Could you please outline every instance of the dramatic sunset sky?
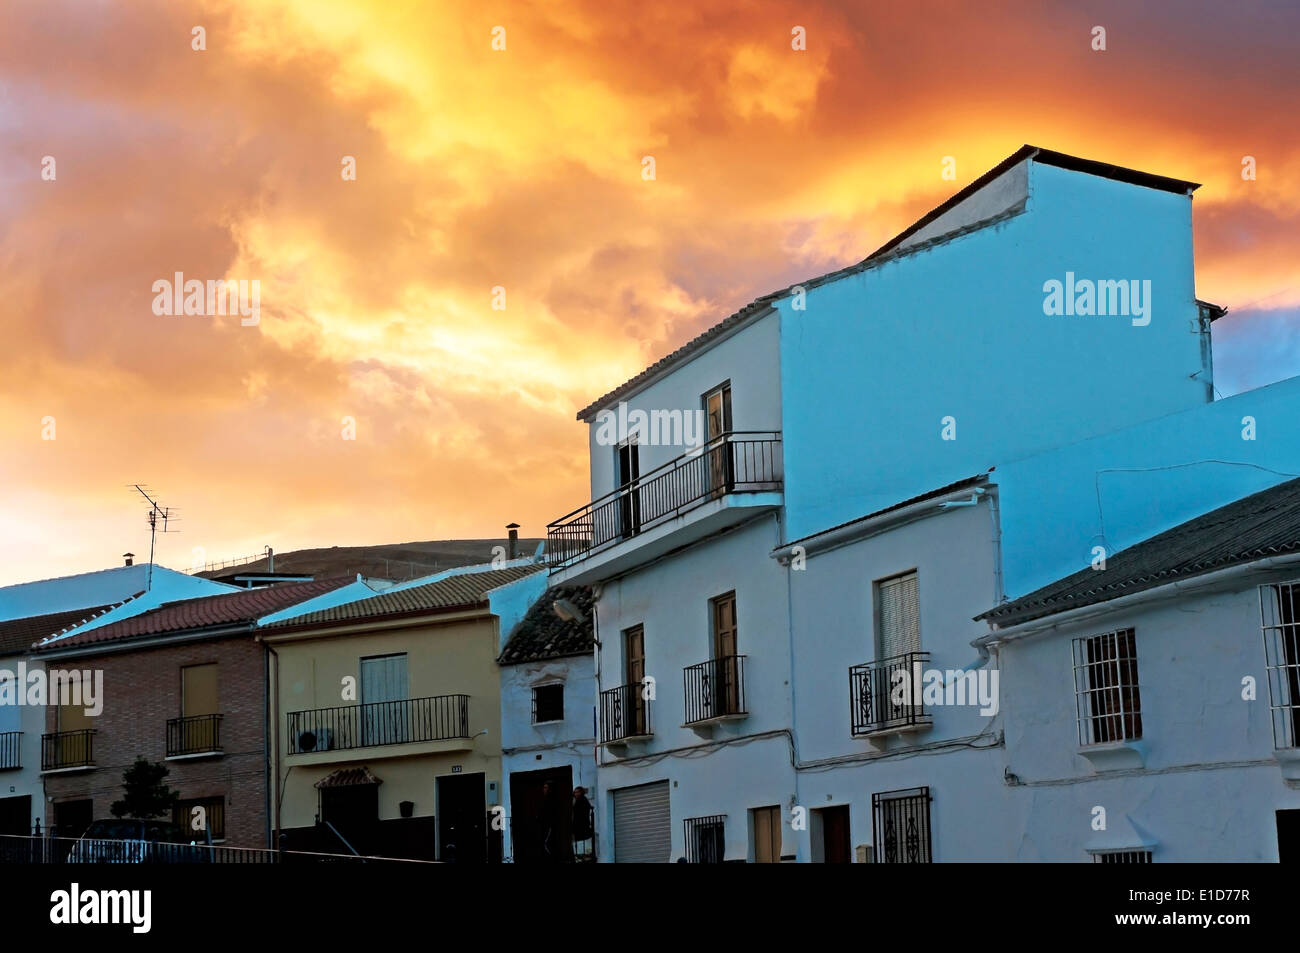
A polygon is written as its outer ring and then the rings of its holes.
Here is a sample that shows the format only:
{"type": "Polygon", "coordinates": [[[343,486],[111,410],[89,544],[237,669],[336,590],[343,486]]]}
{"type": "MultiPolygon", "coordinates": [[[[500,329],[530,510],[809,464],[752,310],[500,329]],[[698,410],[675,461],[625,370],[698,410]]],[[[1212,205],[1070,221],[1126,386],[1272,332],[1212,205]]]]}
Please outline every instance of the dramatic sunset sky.
{"type": "Polygon", "coordinates": [[[587,499],[586,438],[575,411],[754,297],[856,260],[1025,142],[1203,183],[1194,200],[1198,295],[1232,309],[1215,327],[1217,387],[1225,395],[1300,372],[1300,9],[1293,3],[623,3],[616,0],[462,3],[320,0],[3,0],[0,24],[0,584],[113,566],[125,550],[148,554],[144,507],[128,484],[142,482],[183,513],[182,532],[160,539],[159,562],[186,569],[197,546],[212,560],[275,549],[498,535],[514,519],[528,536],[587,499]],[[155,316],[152,283],[173,276],[260,280],[261,319],[155,316]],[[1093,26],[1107,28],[1107,51],[1091,50],[1093,26]],[[791,50],[792,27],[806,27],[807,51],[791,50]],[[1257,158],[1258,180],[1242,180],[1244,155],[1257,158]],[[942,157],[956,158],[957,181],[942,181],[942,157]],[[356,181],[341,178],[343,156],[356,157],[356,181]],[[642,181],[644,155],[655,157],[657,179],[642,181]],[[343,417],[356,419],[356,441],[342,440],[343,417]],[[492,310],[493,287],[506,288],[506,310],[492,310]],[[492,50],[493,27],[505,27],[506,50],[492,50]],[[56,179],[41,178],[43,157],[55,157],[56,179]],[[204,27],[206,50],[192,50],[193,27],[204,27]]]}

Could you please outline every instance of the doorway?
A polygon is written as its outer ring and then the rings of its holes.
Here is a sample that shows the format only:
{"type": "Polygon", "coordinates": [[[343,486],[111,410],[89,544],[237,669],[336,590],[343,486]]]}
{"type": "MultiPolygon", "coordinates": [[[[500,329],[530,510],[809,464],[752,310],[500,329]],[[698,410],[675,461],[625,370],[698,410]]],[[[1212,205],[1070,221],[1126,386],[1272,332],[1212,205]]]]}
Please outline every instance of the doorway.
{"type": "Polygon", "coordinates": [[[1278,846],[1278,861],[1284,863],[1300,863],[1300,809],[1283,809],[1276,811],[1276,815],[1278,846]]]}
{"type": "Polygon", "coordinates": [[[436,790],[438,842],[438,859],[445,862],[472,863],[484,863],[486,856],[486,819],[485,774],[478,773],[441,776],[436,779],[436,790]]]}
{"type": "Polygon", "coordinates": [[[820,828],[820,863],[851,863],[850,809],[847,804],[814,810],[815,827],[820,828]]]}
{"type": "Polygon", "coordinates": [[[741,693],[738,651],[738,632],[736,595],[734,591],[711,600],[714,642],[713,649],[713,683],[711,695],[706,698],[706,709],[712,717],[741,713],[741,693]]]}
{"type": "Polygon", "coordinates": [[[83,799],[54,803],[54,812],[55,836],[60,837],[79,838],[94,820],[94,802],[90,799],[83,799]]]}
{"type": "Polygon", "coordinates": [[[730,445],[727,439],[732,430],[731,389],[729,381],[704,396],[705,413],[707,430],[706,452],[709,492],[716,497],[730,489],[734,482],[733,464],[730,445]]]}
{"type": "Polygon", "coordinates": [[[0,835],[28,836],[32,834],[31,795],[0,798],[0,835]]]}
{"type": "Polygon", "coordinates": [[[639,447],[635,440],[631,439],[618,447],[617,468],[617,480],[618,488],[623,491],[619,502],[620,535],[625,538],[635,535],[639,530],[640,519],[639,488],[632,485],[639,479],[639,447]]]}
{"type": "Polygon", "coordinates": [[[572,810],[573,792],[572,769],[569,765],[555,768],[523,772],[513,772],[510,776],[512,858],[515,863],[559,863],[572,861],[572,810]]]}
{"type": "Polygon", "coordinates": [[[331,847],[330,852],[341,852],[349,848],[362,855],[371,855],[376,852],[379,815],[378,782],[370,783],[323,786],[318,789],[321,822],[333,828],[329,840],[331,847]],[[339,843],[340,836],[345,843],[339,843]]]}
{"type": "Polygon", "coordinates": [[[407,655],[405,653],[360,659],[362,716],[361,725],[361,745],[382,745],[404,743],[410,740],[408,693],[409,680],[407,655]]]}
{"type": "Polygon", "coordinates": [[[647,734],[646,701],[642,695],[645,681],[645,657],[644,628],[639,625],[624,631],[625,672],[628,700],[627,723],[621,737],[635,737],[647,734]]]}

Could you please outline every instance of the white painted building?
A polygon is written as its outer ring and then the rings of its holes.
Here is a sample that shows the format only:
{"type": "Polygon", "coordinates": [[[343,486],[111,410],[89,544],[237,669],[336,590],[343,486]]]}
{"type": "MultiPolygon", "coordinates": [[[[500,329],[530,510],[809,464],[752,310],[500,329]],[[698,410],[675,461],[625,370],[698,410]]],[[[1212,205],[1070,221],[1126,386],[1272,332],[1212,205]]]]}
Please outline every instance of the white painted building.
{"type": "MultiPolygon", "coordinates": [[[[1023,791],[1008,781],[1003,705],[881,701],[900,656],[920,688],[934,668],[944,688],[1007,693],[994,659],[974,644],[988,629],[973,617],[1085,563],[1095,534],[1082,514],[1098,468],[1121,467],[1131,449],[1154,470],[1184,453],[1207,459],[1230,434],[1179,443],[1211,420],[1229,421],[1240,405],[1219,411],[1211,400],[1209,325],[1223,310],[1195,299],[1189,183],[1025,147],[859,264],[757,300],[580,412],[590,431],[592,501],[548,527],[552,585],[591,585],[595,592],[599,856],[602,861],[1011,860],[1018,854],[1013,830],[1023,791]],[[1043,296],[1052,283],[1087,275],[1097,282],[1146,282],[1140,313],[1056,313],[1043,296]],[[693,447],[663,439],[674,418],[696,411],[706,418],[693,447]],[[1079,536],[1043,541],[1035,532],[1065,519],[1079,536]],[[1114,379],[1134,381],[1141,394],[1115,392],[1114,379]]],[[[1171,510],[1146,513],[1137,487],[1116,503],[1130,520],[1113,537],[1135,541],[1171,525],[1171,510]]],[[[1240,479],[1214,478],[1212,491],[1185,500],[1195,514],[1240,494],[1240,479]]]]}
{"type": "Polygon", "coordinates": [[[595,860],[595,837],[592,803],[595,796],[596,694],[591,589],[579,587],[553,587],[542,594],[513,629],[503,628],[504,644],[500,653],[503,803],[508,821],[504,846],[504,857],[515,863],[557,863],[595,860]]]}
{"type": "Polygon", "coordinates": [[[1104,569],[1088,567],[996,609],[986,617],[997,628],[978,641],[993,650],[1002,674],[1007,796],[1015,806],[1008,816],[993,819],[1005,844],[1005,858],[1018,861],[1253,862],[1300,859],[1300,480],[1292,480],[1202,515],[1109,557],[1104,569]]]}
{"type": "Polygon", "coordinates": [[[793,692],[797,763],[795,813],[790,817],[799,859],[813,862],[1003,860],[1002,827],[988,822],[1003,802],[998,670],[971,644],[986,628],[972,618],[1000,600],[997,489],[984,474],[953,484],[782,547],[776,554],[789,573],[794,653],[793,692]]]}

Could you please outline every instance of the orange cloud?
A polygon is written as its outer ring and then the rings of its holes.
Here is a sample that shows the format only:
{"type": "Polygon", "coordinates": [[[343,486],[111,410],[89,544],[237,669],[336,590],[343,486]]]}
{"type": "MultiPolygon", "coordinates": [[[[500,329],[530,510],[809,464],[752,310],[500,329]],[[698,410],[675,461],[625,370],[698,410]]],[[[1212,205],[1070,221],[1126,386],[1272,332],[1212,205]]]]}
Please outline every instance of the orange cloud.
{"type": "Polygon", "coordinates": [[[0,350],[0,471],[5,481],[0,582],[95,568],[147,547],[141,510],[125,484],[146,481],[184,512],[183,533],[163,541],[162,561],[186,567],[196,545],[214,559],[261,549],[492,534],[514,519],[531,535],[587,497],[586,440],[574,411],[753,297],[859,258],[1025,141],[1206,183],[1197,196],[1198,292],[1230,307],[1262,297],[1267,308],[1296,304],[1300,153],[1288,116],[1300,83],[1294,10],[1241,11],[1204,3],[1185,15],[1113,2],[1082,12],[1027,5],[990,11],[959,3],[896,7],[744,2],[624,9],[590,0],[478,5],[320,0],[152,1],[115,5],[27,0],[0,7],[0,302],[6,347],[0,350]],[[152,314],[152,282],[180,271],[190,278],[258,280],[261,320],[152,314]],[[1108,50],[1090,49],[1090,29],[1107,25],[1108,50]],[[1257,157],[1258,179],[1241,179],[1241,156],[1257,157]],[[955,157],[959,181],[941,179],[943,157],[955,157]],[[57,159],[57,180],[40,178],[42,157],[57,159]],[[791,49],[793,27],[806,29],[807,50],[791,49]],[[191,49],[193,26],[205,27],[206,50],[191,49]],[[57,440],[42,440],[43,418],[57,420],[57,440]],[[656,179],[642,179],[643,157],[655,157],[656,179]],[[356,440],[343,440],[344,417],[356,420],[356,440]],[[356,180],[341,176],[346,156],[355,160],[356,180]]]}

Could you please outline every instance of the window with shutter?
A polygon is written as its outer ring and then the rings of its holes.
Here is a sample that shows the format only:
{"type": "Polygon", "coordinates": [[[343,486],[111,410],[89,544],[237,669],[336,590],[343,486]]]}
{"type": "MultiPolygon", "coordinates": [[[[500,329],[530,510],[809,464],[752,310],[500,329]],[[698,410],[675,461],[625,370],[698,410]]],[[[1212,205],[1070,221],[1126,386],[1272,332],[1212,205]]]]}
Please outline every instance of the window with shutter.
{"type": "Polygon", "coordinates": [[[902,575],[876,582],[877,661],[920,651],[919,610],[917,582],[917,573],[913,571],[902,575]]]}

